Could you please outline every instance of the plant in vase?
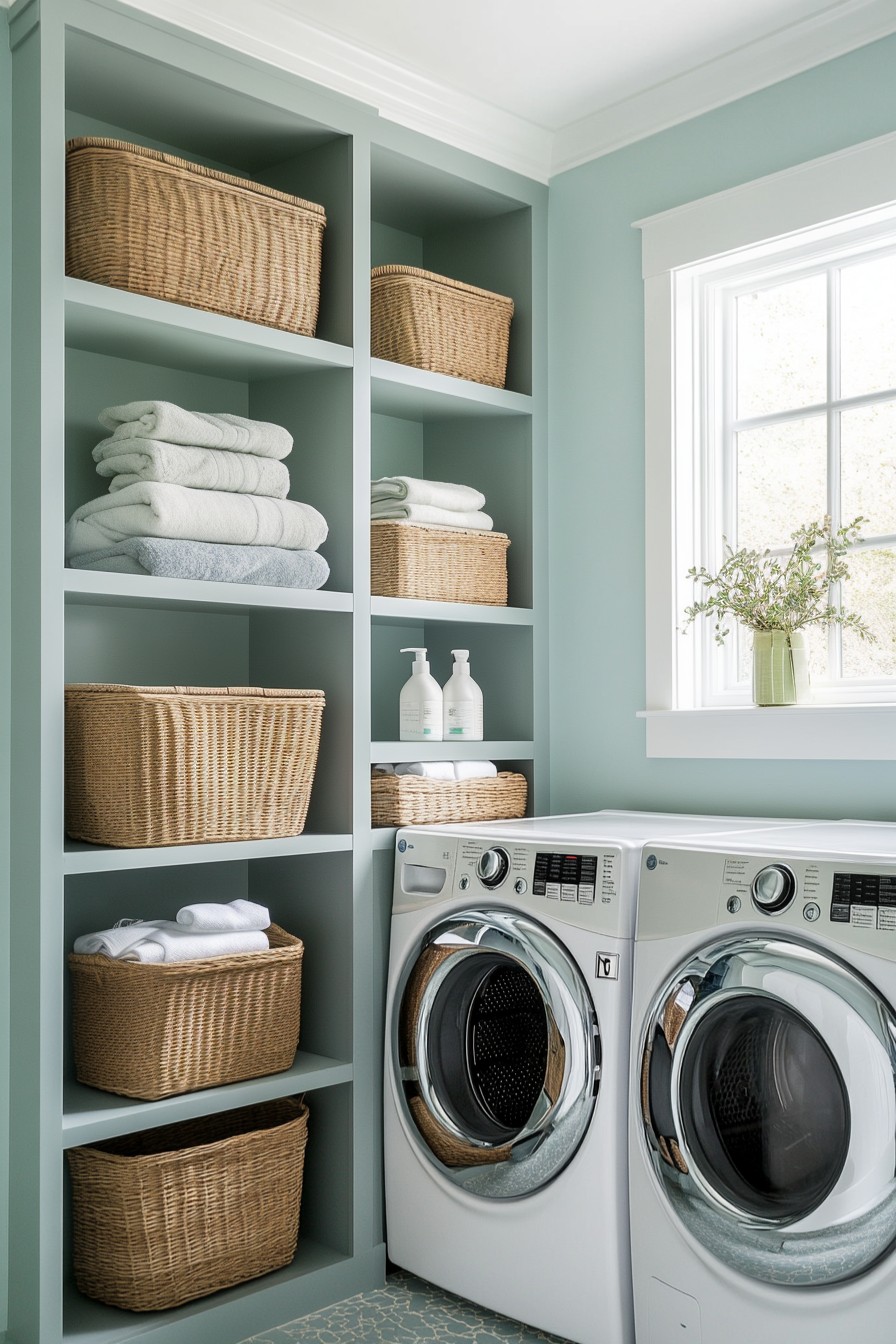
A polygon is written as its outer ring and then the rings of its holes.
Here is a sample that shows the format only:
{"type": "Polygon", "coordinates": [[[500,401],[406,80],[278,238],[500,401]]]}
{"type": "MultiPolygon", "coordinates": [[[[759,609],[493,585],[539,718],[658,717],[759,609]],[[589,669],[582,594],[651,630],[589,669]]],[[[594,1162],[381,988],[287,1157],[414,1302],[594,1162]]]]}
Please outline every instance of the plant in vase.
{"type": "Polygon", "coordinates": [[[728,617],[753,632],[753,698],[757,705],[794,704],[809,698],[809,685],[805,630],[809,626],[838,624],[870,641],[876,639],[860,617],[831,604],[831,586],[849,576],[845,554],[858,540],[863,516],[835,530],[830,517],[802,526],[790,535],[794,544],[789,556],[743,548],[734,552],[725,538],[725,560],[715,575],[703,567],[691,567],[687,576],[703,586],[704,595],[685,609],[686,627],[701,614],[715,618],[715,641],[722,645],[730,632],[728,617]]]}

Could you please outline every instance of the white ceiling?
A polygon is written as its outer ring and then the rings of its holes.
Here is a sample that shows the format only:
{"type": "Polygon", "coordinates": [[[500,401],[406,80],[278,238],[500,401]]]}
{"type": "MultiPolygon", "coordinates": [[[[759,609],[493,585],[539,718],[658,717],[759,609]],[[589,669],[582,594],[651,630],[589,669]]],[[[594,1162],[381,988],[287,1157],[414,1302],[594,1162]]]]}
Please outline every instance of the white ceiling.
{"type": "Polygon", "coordinates": [[[191,28],[374,105],[381,114],[541,179],[793,74],[896,30],[896,0],[626,0],[334,0],[128,0],[135,7],[191,28]]]}

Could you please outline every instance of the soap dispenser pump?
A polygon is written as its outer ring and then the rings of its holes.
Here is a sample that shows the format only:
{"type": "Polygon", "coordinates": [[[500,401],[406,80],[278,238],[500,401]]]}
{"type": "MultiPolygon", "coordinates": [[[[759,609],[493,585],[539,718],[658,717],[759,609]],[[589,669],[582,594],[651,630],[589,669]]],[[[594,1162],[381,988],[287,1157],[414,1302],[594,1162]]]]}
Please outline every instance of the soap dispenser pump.
{"type": "Polygon", "coordinates": [[[482,691],[470,675],[469,662],[469,650],[457,649],[451,651],[454,659],[452,675],[443,687],[443,735],[446,740],[460,740],[483,741],[483,700],[482,691]]]}
{"type": "Polygon", "coordinates": [[[429,671],[430,665],[426,658],[426,647],[401,649],[402,653],[410,652],[415,654],[411,676],[400,691],[400,729],[399,736],[401,741],[442,741],[443,700],[442,690],[429,671]]]}

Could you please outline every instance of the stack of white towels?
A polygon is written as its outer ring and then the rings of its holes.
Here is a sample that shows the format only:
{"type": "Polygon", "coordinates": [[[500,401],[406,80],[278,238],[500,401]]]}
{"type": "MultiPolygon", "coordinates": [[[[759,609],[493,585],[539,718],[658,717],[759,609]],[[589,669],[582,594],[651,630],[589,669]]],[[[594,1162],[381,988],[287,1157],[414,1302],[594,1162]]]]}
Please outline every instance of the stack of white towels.
{"type": "Polygon", "coordinates": [[[100,955],[124,961],[151,964],[169,963],[267,950],[270,946],[266,931],[271,923],[269,912],[265,907],[250,901],[240,899],[227,903],[198,903],[185,906],[178,911],[175,921],[134,919],[120,921],[112,928],[76,937],[73,946],[74,953],[100,955]]]}
{"type": "Polygon", "coordinates": [[[373,766],[373,774],[415,775],[427,779],[447,781],[460,781],[481,778],[493,778],[497,776],[497,766],[491,761],[458,760],[449,761],[406,762],[395,764],[377,764],[373,766]]]}
{"type": "Polygon", "coordinates": [[[421,479],[408,476],[392,476],[371,481],[371,519],[373,523],[385,522],[479,531],[493,531],[493,518],[484,512],[485,496],[479,491],[467,485],[421,479]]]}
{"type": "Polygon", "coordinates": [[[309,504],[287,499],[291,479],[283,460],[292,450],[293,438],[283,426],[229,414],[193,412],[166,401],[137,401],[104,409],[97,419],[110,434],[92,449],[98,475],[110,479],[108,492],[76,509],[66,527],[65,550],[70,567],[170,577],[317,589],[329,578],[329,566],[318,550],[329,532],[325,518],[309,504]]]}

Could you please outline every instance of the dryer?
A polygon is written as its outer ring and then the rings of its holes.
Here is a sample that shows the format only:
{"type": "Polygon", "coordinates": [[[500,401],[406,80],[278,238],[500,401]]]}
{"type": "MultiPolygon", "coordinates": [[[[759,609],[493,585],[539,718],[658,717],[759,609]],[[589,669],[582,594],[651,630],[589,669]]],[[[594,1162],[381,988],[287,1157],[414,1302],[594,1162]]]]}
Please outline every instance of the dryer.
{"type": "Polygon", "coordinates": [[[641,1344],[776,1344],[840,1344],[853,1337],[865,1344],[891,1344],[896,1300],[896,825],[832,822],[701,842],[650,844],[643,851],[636,927],[630,1125],[630,1205],[636,1333],[641,1344]]]}
{"type": "Polygon", "coordinates": [[[634,907],[640,847],[645,838],[760,826],[758,820],[609,812],[476,825],[408,828],[398,831],[386,1011],[384,1139],[387,1249],[392,1262],[473,1302],[582,1344],[628,1344],[633,1339],[627,1206],[626,1125],[634,907]]]}

